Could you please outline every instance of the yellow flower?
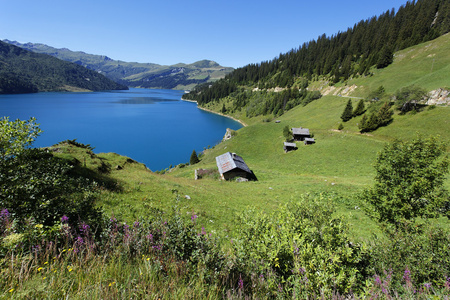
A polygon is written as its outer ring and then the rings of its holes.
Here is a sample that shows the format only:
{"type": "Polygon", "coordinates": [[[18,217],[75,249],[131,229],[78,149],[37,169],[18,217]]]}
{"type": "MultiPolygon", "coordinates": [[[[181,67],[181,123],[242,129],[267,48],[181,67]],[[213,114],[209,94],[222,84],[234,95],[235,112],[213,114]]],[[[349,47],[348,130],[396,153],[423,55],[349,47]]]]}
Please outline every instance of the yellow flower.
{"type": "Polygon", "coordinates": [[[44,268],[40,267],[36,270],[40,272],[40,271],[44,268]]]}
{"type": "Polygon", "coordinates": [[[151,260],[149,259],[151,258],[147,258],[147,261],[151,260]]]}
{"type": "Polygon", "coordinates": [[[35,228],[43,228],[43,224],[37,224],[36,223],[35,228]]]}
{"type": "Polygon", "coordinates": [[[69,271],[70,272],[74,269],[71,268],[67,270],[69,271]]]}
{"type": "Polygon", "coordinates": [[[9,293],[12,293],[14,290],[14,288],[13,288],[9,290],[9,293]]]}
{"type": "Polygon", "coordinates": [[[66,251],[66,249],[63,249],[62,253],[66,251]]]}
{"type": "Polygon", "coordinates": [[[44,264],[44,265],[48,264],[47,260],[44,264]]]}
{"type": "Polygon", "coordinates": [[[43,277],[43,280],[47,279],[45,278],[47,277],[43,277]]]}

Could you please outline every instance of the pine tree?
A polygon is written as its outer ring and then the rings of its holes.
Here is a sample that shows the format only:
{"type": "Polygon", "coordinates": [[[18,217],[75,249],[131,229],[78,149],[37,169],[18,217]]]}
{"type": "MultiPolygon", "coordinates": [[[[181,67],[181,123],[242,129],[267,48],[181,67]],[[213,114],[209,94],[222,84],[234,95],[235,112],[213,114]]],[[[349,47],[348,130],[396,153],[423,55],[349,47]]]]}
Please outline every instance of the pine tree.
{"type": "Polygon", "coordinates": [[[360,130],[360,132],[364,132],[364,131],[366,124],[367,120],[367,116],[368,115],[364,114],[358,126],[360,130]]]}
{"type": "Polygon", "coordinates": [[[378,126],[376,127],[384,126],[388,124],[392,121],[393,112],[391,109],[390,104],[389,102],[385,102],[378,112],[377,116],[378,118],[378,126]]]}
{"type": "Polygon", "coordinates": [[[199,162],[200,161],[195,150],[193,150],[193,151],[190,158],[190,165],[193,165],[199,162]]]}
{"type": "Polygon", "coordinates": [[[357,106],[353,112],[353,117],[355,117],[361,115],[365,112],[366,108],[365,110],[364,100],[362,99],[358,102],[357,106]]]}
{"type": "Polygon", "coordinates": [[[351,99],[349,99],[345,108],[341,116],[341,119],[345,122],[349,121],[353,116],[353,108],[351,99]]]}

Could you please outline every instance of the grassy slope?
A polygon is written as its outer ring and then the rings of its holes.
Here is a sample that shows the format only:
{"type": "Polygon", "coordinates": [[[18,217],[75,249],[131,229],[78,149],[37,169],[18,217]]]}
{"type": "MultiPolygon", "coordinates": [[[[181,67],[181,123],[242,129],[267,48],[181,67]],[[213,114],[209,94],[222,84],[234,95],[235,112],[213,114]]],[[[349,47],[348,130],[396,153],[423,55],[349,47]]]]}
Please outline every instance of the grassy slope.
{"type": "Polygon", "coordinates": [[[347,81],[349,85],[355,84],[360,87],[352,95],[357,96],[365,97],[369,91],[374,90],[380,86],[383,85],[388,93],[394,93],[397,89],[414,84],[420,86],[429,91],[433,89],[450,87],[449,77],[450,71],[450,33],[436,39],[395,53],[393,64],[381,70],[373,70],[374,76],[365,78],[359,78],[347,81]]]}
{"type": "MultiPolygon", "coordinates": [[[[338,212],[348,216],[355,236],[364,237],[378,230],[356,205],[355,194],[364,187],[373,183],[374,171],[372,166],[378,153],[385,144],[395,138],[410,139],[418,132],[424,135],[440,135],[443,140],[450,141],[449,107],[439,107],[413,115],[395,116],[393,123],[370,134],[359,134],[357,126],[360,117],[345,123],[343,132],[335,130],[341,121],[340,117],[348,98],[332,96],[326,96],[303,107],[294,108],[279,118],[280,123],[263,123],[261,118],[244,120],[251,125],[239,130],[237,136],[206,151],[201,162],[197,165],[173,170],[165,175],[152,173],[139,164],[126,162],[126,158],[111,153],[97,155],[107,164],[111,166],[110,178],[119,181],[125,188],[119,193],[105,190],[102,204],[106,211],[130,222],[141,216],[145,216],[147,211],[153,207],[168,210],[173,204],[173,190],[177,190],[182,197],[181,206],[187,217],[194,213],[198,215],[198,223],[208,229],[227,235],[232,228],[235,215],[249,206],[254,206],[260,209],[271,210],[281,203],[296,199],[302,193],[327,191],[334,192],[342,197],[335,202],[338,212]],[[193,177],[195,168],[216,169],[215,157],[227,151],[235,152],[242,156],[258,178],[257,182],[240,183],[219,181],[215,176],[196,181],[193,177]],[[282,131],[285,125],[292,127],[307,127],[313,132],[317,141],[316,145],[306,146],[299,143],[299,150],[285,154],[282,145],[283,140],[282,131]],[[114,168],[118,165],[124,168],[120,170],[114,168]],[[190,199],[185,199],[183,195],[189,195],[190,199]]],[[[402,73],[407,66],[405,60],[402,65],[395,64],[379,74],[365,80],[369,84],[376,87],[384,83],[386,73],[402,73]]],[[[448,68],[441,68],[436,79],[437,83],[443,75],[449,79],[448,68]]],[[[420,51],[421,47],[427,47],[428,43],[405,51],[420,51]]],[[[404,82],[399,80],[397,86],[403,86],[404,82]]],[[[450,178],[445,185],[450,189],[450,178]]],[[[442,62],[436,58],[436,66],[442,62]]],[[[388,86],[392,91],[395,86],[388,86]]]]}

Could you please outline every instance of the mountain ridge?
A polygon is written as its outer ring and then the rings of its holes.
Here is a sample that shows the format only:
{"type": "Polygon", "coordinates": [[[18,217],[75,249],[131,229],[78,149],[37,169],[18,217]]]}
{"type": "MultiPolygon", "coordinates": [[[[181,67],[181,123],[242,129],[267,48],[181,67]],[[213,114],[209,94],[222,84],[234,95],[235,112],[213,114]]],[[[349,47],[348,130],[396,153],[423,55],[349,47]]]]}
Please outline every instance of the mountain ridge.
{"type": "Polygon", "coordinates": [[[100,73],[112,80],[124,85],[132,87],[177,89],[182,90],[189,89],[198,84],[208,82],[213,82],[224,77],[234,69],[230,67],[226,67],[220,66],[217,62],[206,59],[191,63],[179,63],[172,65],[161,65],[153,63],[125,62],[127,61],[116,60],[104,55],[91,54],[81,51],[73,51],[67,48],[57,48],[41,43],[22,43],[5,39],[4,42],[14,45],[33,52],[47,54],[63,60],[75,63],[100,73]],[[184,68],[183,72],[180,72],[179,68],[184,68]]]}
{"type": "Polygon", "coordinates": [[[77,64],[61,60],[49,55],[37,53],[0,41],[0,93],[6,94],[17,93],[29,93],[47,91],[88,91],[111,90],[120,90],[127,89],[126,86],[115,82],[96,72],[85,68],[77,64]]]}

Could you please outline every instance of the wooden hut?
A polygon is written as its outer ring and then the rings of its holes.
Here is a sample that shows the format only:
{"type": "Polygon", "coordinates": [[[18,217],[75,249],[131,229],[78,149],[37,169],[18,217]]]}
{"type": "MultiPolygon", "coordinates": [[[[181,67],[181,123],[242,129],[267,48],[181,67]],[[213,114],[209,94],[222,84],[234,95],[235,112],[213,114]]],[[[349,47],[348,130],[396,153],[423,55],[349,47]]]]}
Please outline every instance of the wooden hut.
{"type": "Polygon", "coordinates": [[[301,128],[292,128],[293,137],[295,141],[304,141],[305,138],[310,138],[310,133],[308,128],[304,128],[300,127],[301,128]]]}
{"type": "Polygon", "coordinates": [[[315,142],[314,138],[305,138],[304,140],[304,144],[306,145],[310,144],[314,144],[315,142]]]}
{"type": "Polygon", "coordinates": [[[284,149],[285,153],[295,150],[299,149],[298,148],[296,144],[294,143],[284,142],[284,149]]]}
{"type": "Polygon", "coordinates": [[[248,179],[253,179],[254,176],[253,173],[246,164],[242,158],[234,153],[228,152],[217,157],[216,156],[216,161],[218,169],[222,179],[227,180],[237,177],[240,177],[248,179]]]}

